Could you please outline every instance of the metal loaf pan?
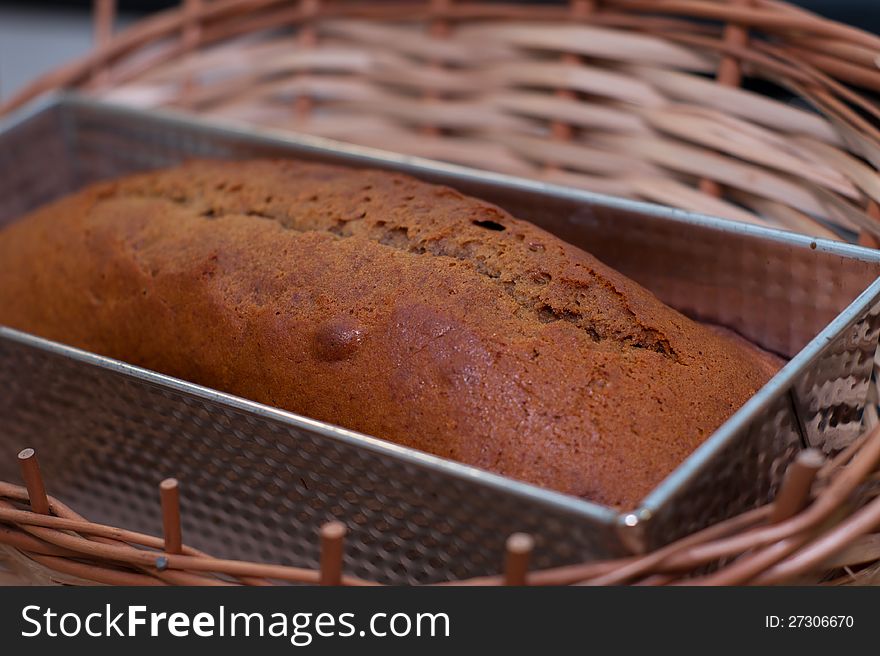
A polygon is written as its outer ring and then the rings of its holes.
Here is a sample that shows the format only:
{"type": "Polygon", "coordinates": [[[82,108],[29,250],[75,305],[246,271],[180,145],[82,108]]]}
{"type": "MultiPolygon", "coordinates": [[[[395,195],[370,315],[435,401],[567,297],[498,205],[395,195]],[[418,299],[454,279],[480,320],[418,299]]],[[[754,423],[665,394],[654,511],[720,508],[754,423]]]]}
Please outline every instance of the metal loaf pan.
{"type": "Polygon", "coordinates": [[[590,251],[692,317],[728,326],[764,347],[790,359],[785,368],[630,514],[541,489],[115,361],[0,327],[0,455],[0,477],[17,480],[14,453],[25,445],[37,447],[51,491],[93,519],[149,532],[161,531],[155,484],[170,474],[182,479],[185,540],[218,556],[316,566],[316,527],[333,516],[350,526],[346,566],[352,574],[392,583],[437,581],[497,572],[505,537],[518,529],[537,536],[536,568],[656,546],[772,497],[787,461],[807,443],[831,451],[848,443],[858,433],[871,381],[880,324],[880,254],[873,251],[582,192],[308,137],[209,124],[177,115],[141,112],[66,96],[8,119],[0,133],[0,224],[95,180],[173,164],[187,158],[289,157],[398,170],[488,199],[590,251]]]}

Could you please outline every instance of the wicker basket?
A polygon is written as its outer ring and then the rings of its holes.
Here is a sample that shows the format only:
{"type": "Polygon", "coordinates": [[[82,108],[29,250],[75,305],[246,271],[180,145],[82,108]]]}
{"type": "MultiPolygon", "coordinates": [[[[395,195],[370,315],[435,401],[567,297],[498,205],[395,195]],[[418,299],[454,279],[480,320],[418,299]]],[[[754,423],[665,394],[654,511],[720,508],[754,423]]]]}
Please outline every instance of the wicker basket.
{"type": "Polygon", "coordinates": [[[0,107],[0,115],[51,89],[72,88],[134,105],[184,108],[207,116],[279,127],[672,206],[832,238],[857,239],[874,246],[880,233],[880,133],[874,92],[880,90],[880,38],[775,0],[574,0],[566,5],[440,0],[371,1],[329,0],[187,0],[179,7],[148,18],[114,36],[115,1],[95,1],[96,49],[88,56],[42,78],[0,107]]]}
{"type": "MultiPolygon", "coordinates": [[[[171,106],[219,118],[290,129],[727,217],[876,246],[880,231],[880,110],[872,95],[880,89],[880,39],[774,0],[577,0],[563,6],[456,0],[355,2],[340,0],[191,0],[113,36],[115,2],[98,0],[95,13],[97,48],[89,56],[49,75],[0,106],[0,116],[45,92],[67,87],[138,106],[171,106]]],[[[714,526],[647,555],[528,573],[531,538],[521,534],[511,536],[498,576],[462,582],[471,584],[874,583],[880,570],[880,500],[877,495],[880,430],[874,428],[829,461],[807,449],[792,466],[776,502],[714,526]]],[[[20,454],[26,487],[0,483],[0,562],[22,579],[34,583],[176,584],[369,583],[344,576],[344,527],[332,522],[321,531],[321,570],[212,559],[181,544],[176,484],[162,484],[163,539],[93,524],[46,494],[32,451],[20,454]]]]}

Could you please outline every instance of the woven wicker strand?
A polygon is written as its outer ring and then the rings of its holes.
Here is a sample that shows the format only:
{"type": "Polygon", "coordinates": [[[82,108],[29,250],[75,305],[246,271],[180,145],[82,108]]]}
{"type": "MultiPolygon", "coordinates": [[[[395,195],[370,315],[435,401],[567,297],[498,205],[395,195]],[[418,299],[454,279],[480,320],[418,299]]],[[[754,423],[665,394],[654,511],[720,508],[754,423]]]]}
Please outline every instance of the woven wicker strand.
{"type": "MultiPolygon", "coordinates": [[[[516,533],[508,538],[502,574],[449,583],[453,585],[610,585],[627,584],[660,585],[680,584],[695,585],[772,584],[795,582],[856,583],[874,582],[880,566],[880,497],[877,482],[880,475],[880,425],[866,432],[846,449],[829,460],[814,450],[803,451],[789,469],[776,501],[719,523],[646,555],[592,562],[530,572],[527,566],[535,544],[530,535],[516,533]]],[[[8,563],[26,580],[36,583],[138,585],[261,585],[288,583],[336,585],[370,585],[374,583],[343,574],[345,526],[337,521],[326,524],[320,530],[320,569],[313,569],[217,559],[180,543],[180,511],[176,482],[164,481],[161,485],[164,539],[90,522],[47,494],[33,451],[27,448],[20,456],[26,487],[0,482],[0,546],[4,547],[8,563]]]]}
{"type": "Polygon", "coordinates": [[[303,132],[618,195],[834,239],[849,238],[873,246],[880,235],[880,110],[874,98],[880,87],[880,38],[775,0],[578,0],[558,5],[438,0],[360,2],[348,0],[186,0],[180,7],[154,15],[113,36],[115,2],[95,2],[96,46],[91,54],[48,75],[0,105],[0,116],[53,89],[74,89],[134,106],[176,108],[214,118],[303,132]],[[775,89],[778,100],[753,89],[775,89]]]}

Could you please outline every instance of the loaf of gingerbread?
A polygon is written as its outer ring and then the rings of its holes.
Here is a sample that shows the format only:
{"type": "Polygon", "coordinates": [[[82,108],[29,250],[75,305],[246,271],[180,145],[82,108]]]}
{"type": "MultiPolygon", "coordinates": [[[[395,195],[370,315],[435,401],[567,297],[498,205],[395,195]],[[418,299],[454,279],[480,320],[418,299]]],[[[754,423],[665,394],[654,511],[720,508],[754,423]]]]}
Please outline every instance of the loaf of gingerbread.
{"type": "Polygon", "coordinates": [[[770,378],[775,364],[748,344],[690,320],[587,253],[483,201],[399,174],[287,161],[203,162],[96,185],[40,209],[0,230],[0,324],[545,487],[615,506],[633,506],[770,378]]]}

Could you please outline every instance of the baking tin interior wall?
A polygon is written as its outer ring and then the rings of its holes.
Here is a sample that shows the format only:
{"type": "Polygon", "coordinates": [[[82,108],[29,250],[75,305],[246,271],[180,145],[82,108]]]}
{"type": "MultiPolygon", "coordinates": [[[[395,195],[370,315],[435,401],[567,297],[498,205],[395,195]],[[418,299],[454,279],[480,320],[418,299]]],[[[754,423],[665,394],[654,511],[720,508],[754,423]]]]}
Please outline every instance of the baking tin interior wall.
{"type": "Polygon", "coordinates": [[[30,117],[2,132],[2,147],[0,157],[0,225],[14,219],[38,205],[63,195],[76,188],[69,141],[62,125],[69,112],[61,106],[53,106],[30,117]]]}

